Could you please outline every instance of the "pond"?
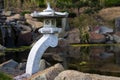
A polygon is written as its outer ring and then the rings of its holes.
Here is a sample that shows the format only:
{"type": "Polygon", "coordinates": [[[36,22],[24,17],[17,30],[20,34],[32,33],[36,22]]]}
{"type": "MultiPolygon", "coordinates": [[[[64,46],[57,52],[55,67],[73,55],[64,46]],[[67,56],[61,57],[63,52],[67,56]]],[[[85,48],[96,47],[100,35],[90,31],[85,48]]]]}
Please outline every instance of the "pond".
{"type": "MultiPolygon", "coordinates": [[[[83,72],[94,73],[98,74],[114,76],[119,76],[120,78],[120,44],[74,44],[76,45],[72,45],[65,47],[61,47],[59,46],[55,48],[49,48],[43,56],[43,58],[47,61],[52,64],[58,63],[58,62],[62,64],[63,64],[64,68],[67,69],[77,70],[83,72]],[[51,57],[45,57],[46,55],[46,53],[52,53],[53,55],[55,54],[59,55],[62,60],[63,61],[56,61],[51,59],[51,57]]],[[[1,56],[0,59],[0,63],[1,63],[10,59],[14,59],[16,61],[21,62],[25,62],[27,59],[27,55],[28,57],[29,50],[24,51],[26,52],[19,52],[5,53],[5,55],[1,56]]]]}
{"type": "Polygon", "coordinates": [[[65,68],[68,69],[77,70],[83,72],[94,73],[98,74],[114,76],[119,76],[120,78],[120,44],[76,44],[74,45],[70,45],[72,46],[61,48],[59,48],[55,51],[59,51],[57,53],[62,57],[63,61],[62,63],[65,68]]]}

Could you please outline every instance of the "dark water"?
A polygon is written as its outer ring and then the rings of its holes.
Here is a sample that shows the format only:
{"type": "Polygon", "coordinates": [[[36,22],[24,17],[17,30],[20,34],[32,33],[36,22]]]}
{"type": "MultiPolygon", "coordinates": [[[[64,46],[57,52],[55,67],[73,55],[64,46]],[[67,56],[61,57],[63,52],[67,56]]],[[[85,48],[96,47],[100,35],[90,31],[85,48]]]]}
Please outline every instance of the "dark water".
{"type": "Polygon", "coordinates": [[[61,48],[60,48],[56,50],[59,55],[60,55],[63,60],[62,64],[63,64],[66,69],[78,70],[79,71],[91,73],[102,74],[102,75],[119,76],[120,78],[120,46],[119,44],[109,45],[103,45],[105,44],[101,45],[97,44],[98,45],[90,45],[84,46],[84,45],[72,46],[61,48]]]}
{"type": "MultiPolygon", "coordinates": [[[[48,56],[49,57],[45,57],[45,55],[43,55],[43,58],[48,61],[48,62],[52,64],[52,63],[54,64],[59,62],[62,63],[65,69],[69,69],[76,70],[84,72],[95,73],[104,75],[119,76],[120,78],[120,45],[101,45],[97,44],[99,45],[86,46],[82,45],[76,46],[60,47],[52,48],[47,49],[46,53],[50,53],[59,55],[59,57],[63,60],[61,61],[56,61],[52,59],[52,58],[48,56]]],[[[23,62],[27,60],[27,55],[28,57],[29,50],[28,50],[24,52],[23,52],[5,53],[7,54],[3,56],[5,57],[0,57],[0,63],[1,63],[7,60],[12,59],[13,59],[19,62],[23,62]]]]}

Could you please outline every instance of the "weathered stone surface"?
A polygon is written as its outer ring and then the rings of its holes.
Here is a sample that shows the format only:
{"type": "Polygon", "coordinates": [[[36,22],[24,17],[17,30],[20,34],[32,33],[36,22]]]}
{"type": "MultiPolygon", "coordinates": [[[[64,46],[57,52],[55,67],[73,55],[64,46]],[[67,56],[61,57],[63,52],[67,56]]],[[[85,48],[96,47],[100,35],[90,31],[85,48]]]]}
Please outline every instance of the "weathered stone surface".
{"type": "Polygon", "coordinates": [[[28,19],[25,21],[29,24],[35,29],[39,28],[43,26],[43,23],[35,20],[29,19],[28,19]]]}
{"type": "Polygon", "coordinates": [[[107,20],[112,20],[120,16],[120,7],[113,7],[111,8],[107,8],[100,10],[98,14],[104,19],[107,20]]]}
{"type": "Polygon", "coordinates": [[[91,43],[98,43],[105,42],[106,39],[104,35],[93,32],[88,33],[90,34],[89,39],[91,43]]]}
{"type": "Polygon", "coordinates": [[[2,15],[9,16],[12,14],[12,11],[4,11],[3,10],[2,15]]]}
{"type": "Polygon", "coordinates": [[[67,43],[80,43],[80,39],[79,34],[80,34],[79,29],[76,28],[68,32],[68,37],[65,39],[69,42],[67,43]]]}
{"type": "Polygon", "coordinates": [[[116,43],[120,43],[120,32],[116,32],[113,36],[113,38],[116,43]]]}
{"type": "Polygon", "coordinates": [[[19,70],[18,67],[19,64],[15,61],[11,59],[11,60],[5,62],[0,65],[0,71],[10,75],[13,76],[13,77],[21,74],[24,73],[24,70],[19,70]]]}
{"type": "Polygon", "coordinates": [[[31,15],[29,14],[25,14],[24,18],[25,16],[25,19],[33,19],[31,15]]]}
{"type": "Polygon", "coordinates": [[[49,65],[50,67],[50,63],[49,63],[43,59],[41,59],[40,62],[40,71],[45,70],[49,65]]]}
{"type": "Polygon", "coordinates": [[[8,19],[5,21],[11,21],[15,19],[20,19],[21,18],[20,14],[16,14],[14,15],[6,18],[8,19]]]}
{"type": "Polygon", "coordinates": [[[8,61],[1,64],[0,67],[1,69],[1,67],[5,67],[16,68],[18,65],[19,64],[15,61],[11,59],[11,60],[8,61]]]}
{"type": "Polygon", "coordinates": [[[43,55],[43,59],[44,58],[47,60],[51,61],[62,62],[63,61],[62,57],[58,54],[54,53],[46,53],[43,55]]]}
{"type": "Polygon", "coordinates": [[[58,46],[61,47],[65,47],[69,45],[67,40],[63,38],[60,38],[58,42],[58,46]]]}
{"type": "Polygon", "coordinates": [[[120,78],[116,77],[107,76],[103,76],[95,74],[92,74],[84,73],[72,70],[67,70],[62,72],[53,80],[120,80],[120,78]]]}
{"type": "Polygon", "coordinates": [[[30,45],[32,42],[32,32],[28,31],[22,31],[20,35],[19,33],[17,45],[21,46],[22,45],[30,45]]]}
{"type": "Polygon", "coordinates": [[[58,64],[55,65],[51,67],[37,73],[31,76],[28,80],[54,80],[54,79],[60,72],[64,70],[63,66],[62,65],[58,63],[58,64]]]}
{"type": "Polygon", "coordinates": [[[5,47],[0,44],[0,51],[2,51],[7,48],[5,47]]]}
{"type": "Polygon", "coordinates": [[[22,63],[19,63],[18,68],[20,70],[25,70],[26,66],[26,62],[22,63]]]}
{"type": "Polygon", "coordinates": [[[21,24],[20,24],[16,27],[18,27],[22,30],[20,31],[32,31],[32,28],[29,26],[21,24]]]}

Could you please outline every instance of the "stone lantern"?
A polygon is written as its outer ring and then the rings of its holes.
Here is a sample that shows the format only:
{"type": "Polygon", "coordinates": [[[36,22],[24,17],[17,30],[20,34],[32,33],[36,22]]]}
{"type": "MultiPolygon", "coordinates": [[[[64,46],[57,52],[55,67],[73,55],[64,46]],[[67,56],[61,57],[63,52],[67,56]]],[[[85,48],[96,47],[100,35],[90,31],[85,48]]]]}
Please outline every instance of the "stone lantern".
{"type": "Polygon", "coordinates": [[[47,9],[43,10],[43,12],[38,12],[34,11],[31,15],[32,17],[39,18],[43,18],[44,20],[43,24],[44,23],[43,28],[40,28],[38,31],[44,35],[35,43],[30,52],[28,58],[26,68],[26,74],[30,75],[30,76],[35,73],[39,71],[40,71],[40,65],[41,67],[40,61],[43,54],[48,47],[56,47],[58,43],[58,35],[57,37],[56,33],[60,33],[61,32],[61,28],[57,28],[56,25],[56,19],[59,18],[65,18],[69,15],[68,14],[67,12],[61,13],[63,12],[57,12],[52,9],[51,8],[49,3],[47,3],[47,9]]]}

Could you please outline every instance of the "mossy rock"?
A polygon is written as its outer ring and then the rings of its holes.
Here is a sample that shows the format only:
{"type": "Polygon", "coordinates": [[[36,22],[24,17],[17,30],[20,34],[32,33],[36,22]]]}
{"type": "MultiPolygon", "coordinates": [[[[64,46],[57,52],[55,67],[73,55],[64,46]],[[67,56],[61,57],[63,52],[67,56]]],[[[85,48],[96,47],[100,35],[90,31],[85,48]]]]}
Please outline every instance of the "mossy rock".
{"type": "Polygon", "coordinates": [[[7,48],[6,47],[5,52],[21,52],[26,50],[30,50],[32,48],[29,46],[20,46],[22,47],[14,48],[7,48]]]}

